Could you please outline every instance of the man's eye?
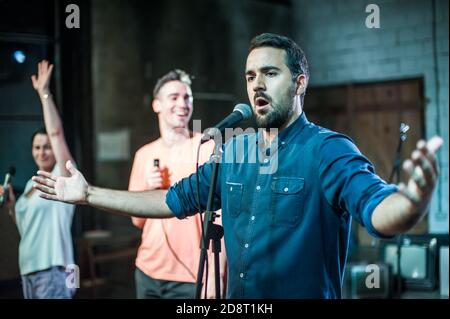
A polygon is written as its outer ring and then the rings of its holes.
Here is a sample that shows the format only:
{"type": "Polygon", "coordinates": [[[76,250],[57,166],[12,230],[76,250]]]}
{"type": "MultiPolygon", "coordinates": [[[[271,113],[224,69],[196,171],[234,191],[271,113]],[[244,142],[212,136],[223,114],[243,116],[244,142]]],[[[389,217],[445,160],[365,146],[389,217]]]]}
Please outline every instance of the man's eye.
{"type": "Polygon", "coordinates": [[[277,73],[275,72],[268,72],[267,75],[268,77],[272,77],[277,75],[277,73]]]}
{"type": "Polygon", "coordinates": [[[247,82],[251,82],[255,79],[254,78],[253,76],[249,76],[248,78],[247,76],[247,82]]]}

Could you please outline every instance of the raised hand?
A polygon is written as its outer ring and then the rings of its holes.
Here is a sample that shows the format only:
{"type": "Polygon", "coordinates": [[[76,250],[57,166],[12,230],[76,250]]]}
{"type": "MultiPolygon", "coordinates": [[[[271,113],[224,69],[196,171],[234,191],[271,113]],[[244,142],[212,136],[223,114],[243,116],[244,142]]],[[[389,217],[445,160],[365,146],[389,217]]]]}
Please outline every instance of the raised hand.
{"type": "Polygon", "coordinates": [[[86,204],[88,186],[89,186],[84,177],[74,166],[71,161],[67,161],[66,167],[70,174],[70,177],[53,177],[50,173],[43,171],[37,171],[38,176],[33,176],[32,179],[35,182],[34,187],[40,191],[39,196],[46,199],[78,204],[86,204]]]}
{"type": "Polygon", "coordinates": [[[434,190],[439,173],[438,166],[436,159],[436,153],[443,143],[443,138],[436,136],[427,141],[421,140],[417,143],[417,148],[412,153],[410,158],[403,163],[403,168],[408,175],[409,179],[406,185],[402,183],[399,184],[400,191],[407,197],[420,209],[426,208],[429,203],[434,190]]]}
{"type": "Polygon", "coordinates": [[[49,94],[50,92],[49,88],[50,80],[53,68],[53,64],[49,64],[47,60],[44,60],[39,63],[38,64],[38,75],[32,75],[31,80],[32,78],[32,83],[34,88],[40,95],[43,94],[49,94]]]}

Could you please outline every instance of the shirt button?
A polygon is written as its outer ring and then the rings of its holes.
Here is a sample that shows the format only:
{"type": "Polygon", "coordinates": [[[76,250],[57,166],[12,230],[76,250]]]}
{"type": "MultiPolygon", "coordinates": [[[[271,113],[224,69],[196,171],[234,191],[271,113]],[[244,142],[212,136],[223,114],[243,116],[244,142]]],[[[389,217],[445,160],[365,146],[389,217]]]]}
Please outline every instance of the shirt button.
{"type": "Polygon", "coordinates": [[[249,246],[249,244],[247,243],[243,246],[246,248],[250,247],[249,246]]]}
{"type": "Polygon", "coordinates": [[[233,187],[230,187],[230,193],[233,189],[233,187]]]}
{"type": "Polygon", "coordinates": [[[254,221],[255,220],[255,216],[251,216],[251,220],[254,221]]]}
{"type": "Polygon", "coordinates": [[[244,273],[240,273],[239,277],[240,275],[240,278],[244,278],[244,273]]]}
{"type": "Polygon", "coordinates": [[[259,186],[260,185],[256,186],[256,190],[258,191],[262,188],[259,186]]]}
{"type": "Polygon", "coordinates": [[[268,163],[269,161],[266,157],[263,161],[264,163],[268,163]]]}
{"type": "Polygon", "coordinates": [[[289,188],[288,190],[288,187],[285,187],[284,190],[284,192],[288,192],[289,188]]]}

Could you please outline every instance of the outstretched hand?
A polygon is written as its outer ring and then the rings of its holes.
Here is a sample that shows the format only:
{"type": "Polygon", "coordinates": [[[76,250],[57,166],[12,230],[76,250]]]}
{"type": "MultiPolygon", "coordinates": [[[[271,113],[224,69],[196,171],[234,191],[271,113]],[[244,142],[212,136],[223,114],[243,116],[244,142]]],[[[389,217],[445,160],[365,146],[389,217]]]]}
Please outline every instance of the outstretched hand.
{"type": "Polygon", "coordinates": [[[52,64],[49,65],[49,62],[46,60],[44,60],[38,63],[38,75],[33,75],[31,76],[33,87],[39,94],[47,94],[50,92],[49,88],[50,80],[53,68],[52,64]]]}
{"type": "Polygon", "coordinates": [[[424,140],[420,140],[417,144],[417,148],[411,153],[411,158],[404,161],[403,168],[409,178],[407,184],[400,183],[399,186],[400,192],[404,194],[420,210],[424,209],[429,205],[436,183],[439,173],[436,157],[436,153],[443,144],[443,138],[435,136],[426,142],[424,140]]]}
{"type": "Polygon", "coordinates": [[[76,204],[86,204],[88,187],[89,186],[81,172],[77,170],[71,161],[67,161],[66,167],[70,174],[70,177],[54,177],[49,172],[41,171],[36,172],[38,176],[33,176],[32,179],[35,183],[33,187],[39,190],[40,192],[39,196],[46,199],[76,204]]]}

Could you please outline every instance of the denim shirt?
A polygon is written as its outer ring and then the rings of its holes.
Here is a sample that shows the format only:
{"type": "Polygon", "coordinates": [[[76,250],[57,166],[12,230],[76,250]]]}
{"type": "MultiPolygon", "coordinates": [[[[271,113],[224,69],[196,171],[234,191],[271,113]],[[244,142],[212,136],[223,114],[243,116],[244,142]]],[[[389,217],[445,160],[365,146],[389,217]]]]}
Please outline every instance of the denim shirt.
{"type": "MultiPolygon", "coordinates": [[[[397,191],[397,186],[387,184],[375,174],[373,166],[367,158],[363,156],[349,138],[318,126],[308,121],[304,113],[298,119],[280,133],[267,151],[262,146],[262,132],[236,136],[225,145],[219,172],[214,201],[214,209],[222,208],[222,219],[228,265],[228,298],[340,298],[352,217],[362,224],[372,236],[382,237],[371,224],[371,216],[376,206],[389,195],[397,191]]],[[[196,173],[174,184],[167,194],[166,203],[180,220],[198,212],[196,197],[196,173]]],[[[213,162],[209,162],[198,169],[200,204],[203,211],[206,207],[213,162]]]]}

